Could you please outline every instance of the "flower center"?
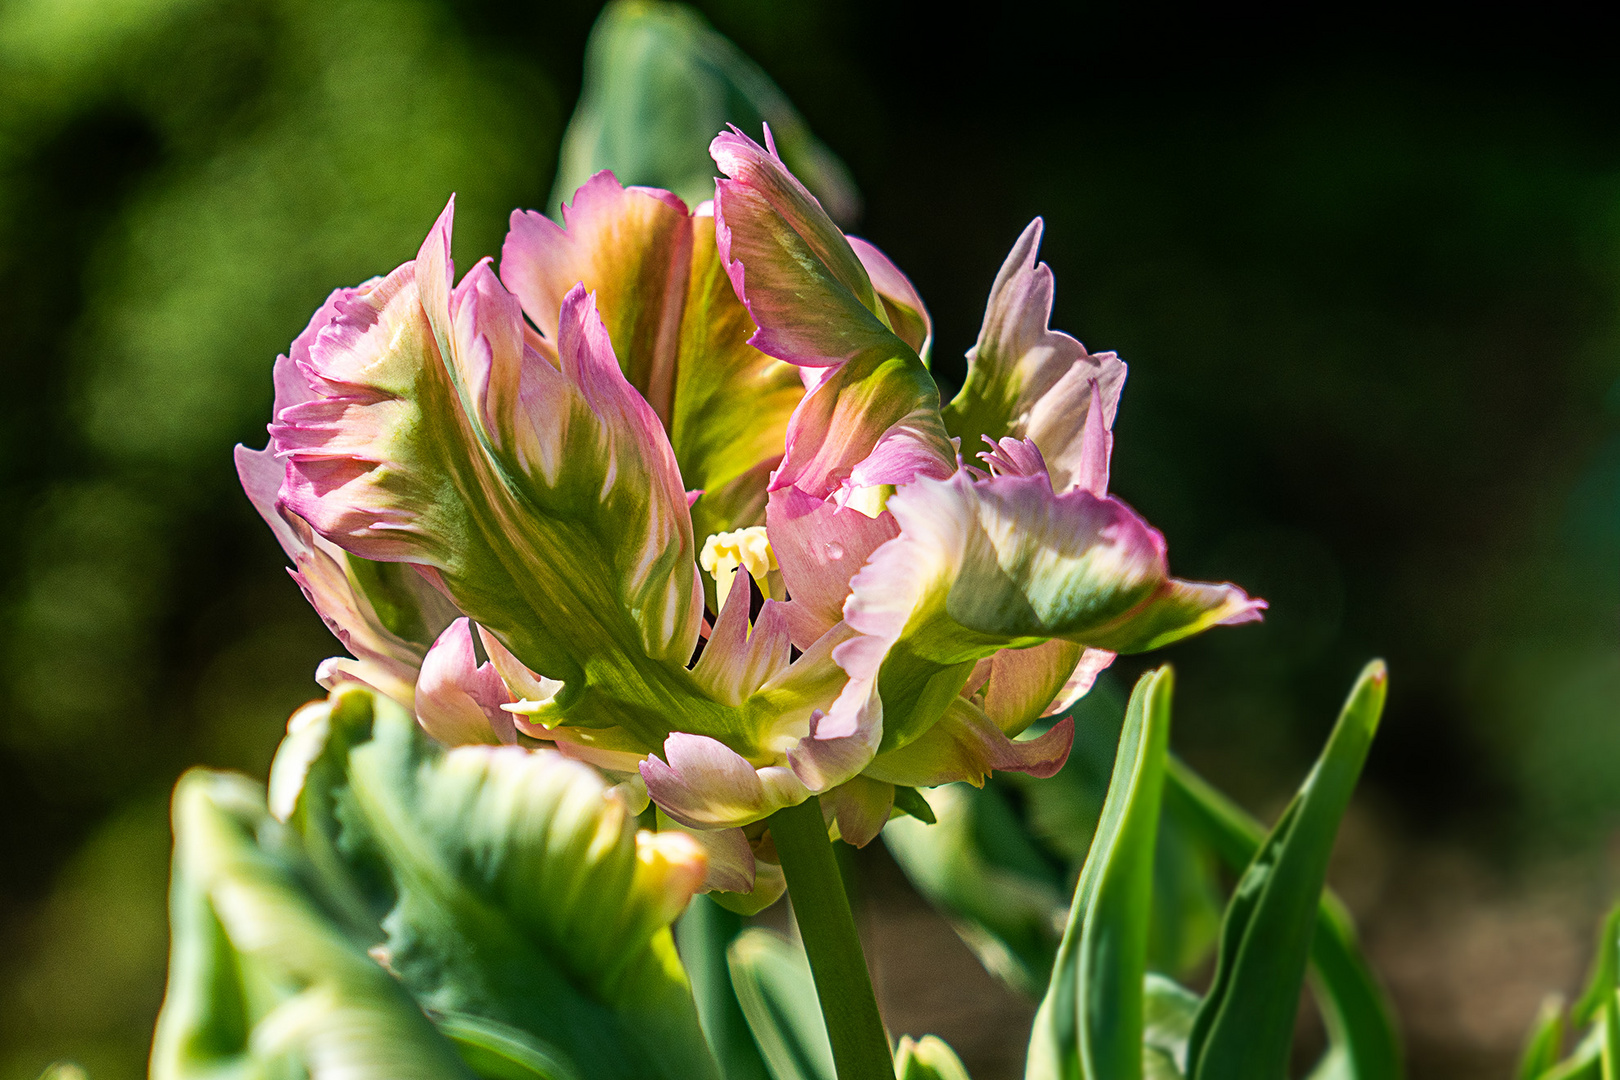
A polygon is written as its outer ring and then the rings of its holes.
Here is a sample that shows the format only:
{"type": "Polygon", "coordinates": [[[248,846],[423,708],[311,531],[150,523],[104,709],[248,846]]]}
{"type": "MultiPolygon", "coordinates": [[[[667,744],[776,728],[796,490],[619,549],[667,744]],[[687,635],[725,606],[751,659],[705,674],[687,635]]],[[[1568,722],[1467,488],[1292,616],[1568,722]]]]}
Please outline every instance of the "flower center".
{"type": "Polygon", "coordinates": [[[715,581],[717,607],[722,610],[739,568],[744,568],[760,585],[762,592],[768,592],[766,581],[767,575],[779,567],[763,526],[754,526],[734,531],[717,533],[708,537],[701,551],[699,561],[703,570],[711,575],[715,581]]]}

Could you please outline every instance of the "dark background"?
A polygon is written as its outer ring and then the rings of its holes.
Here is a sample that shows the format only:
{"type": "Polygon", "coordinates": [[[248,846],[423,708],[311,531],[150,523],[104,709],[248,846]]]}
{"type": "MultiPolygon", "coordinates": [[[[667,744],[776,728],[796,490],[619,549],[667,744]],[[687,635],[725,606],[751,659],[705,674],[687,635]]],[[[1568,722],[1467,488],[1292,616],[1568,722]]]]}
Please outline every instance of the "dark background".
{"type": "MultiPolygon", "coordinates": [[[[1541,992],[1573,988],[1598,906],[1614,891],[1620,788],[1620,92],[1602,27],[1542,16],[1469,21],[1324,13],[1291,21],[1135,7],[1004,4],[948,19],[934,5],[829,3],[697,5],[771,74],[853,173],[867,207],[859,228],[910,274],[933,311],[940,381],[958,381],[992,276],[1022,225],[1040,213],[1059,290],[1054,324],[1132,364],[1116,441],[1114,489],[1165,531],[1178,574],[1237,581],[1274,604],[1267,621],[1180,645],[1176,748],[1258,813],[1274,813],[1313,756],[1354,673],[1373,654],[1392,664],[1392,702],[1335,873],[1405,1014],[1415,1062],[1429,1075],[1501,1075],[1541,992]]],[[[236,486],[229,447],[264,442],[270,364],[326,294],[409,259],[450,191],[458,191],[457,263],[496,253],[510,207],[544,205],[596,5],[404,0],[16,0],[0,6],[0,730],[0,1079],[31,1080],[55,1054],[79,1057],[98,1080],[140,1076],[164,970],[165,797],[179,771],[196,762],[263,773],[288,712],[316,692],[310,672],[337,648],[282,571],[282,556],[236,486]]]]}

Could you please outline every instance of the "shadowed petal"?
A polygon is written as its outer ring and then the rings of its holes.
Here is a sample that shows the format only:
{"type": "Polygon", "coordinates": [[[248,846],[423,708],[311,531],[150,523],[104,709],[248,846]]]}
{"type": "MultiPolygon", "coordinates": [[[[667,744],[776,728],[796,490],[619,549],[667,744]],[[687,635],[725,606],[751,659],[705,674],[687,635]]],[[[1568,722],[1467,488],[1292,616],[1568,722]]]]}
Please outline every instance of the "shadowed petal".
{"type": "Polygon", "coordinates": [[[927,363],[931,349],[933,330],[931,318],[920,296],[911,282],[887,256],[872,243],[850,235],[846,238],[869,276],[874,290],[883,304],[885,315],[894,332],[903,340],[927,363]]]}
{"type": "Polygon", "coordinates": [[[821,796],[822,813],[830,825],[835,825],[837,837],[856,847],[863,847],[876,838],[890,818],[894,799],[894,785],[862,776],[857,776],[821,796]]]}
{"type": "Polygon", "coordinates": [[[1045,733],[1031,740],[1011,740],[985,713],[965,699],[957,698],[948,706],[941,718],[919,737],[904,746],[878,754],[863,773],[869,778],[912,787],[931,787],[961,780],[980,787],[992,770],[1016,771],[1043,778],[1052,776],[1064,765],[1073,742],[1073,718],[1064,718],[1045,733]]]}

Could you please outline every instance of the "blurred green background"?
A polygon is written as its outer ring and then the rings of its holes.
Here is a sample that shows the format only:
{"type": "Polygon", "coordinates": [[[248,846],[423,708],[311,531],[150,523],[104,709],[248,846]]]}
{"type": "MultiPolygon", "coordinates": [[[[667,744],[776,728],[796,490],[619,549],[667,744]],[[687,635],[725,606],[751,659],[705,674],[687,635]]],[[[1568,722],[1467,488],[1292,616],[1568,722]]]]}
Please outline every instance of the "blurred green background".
{"type": "MultiPolygon", "coordinates": [[[[858,227],[910,273],[936,317],[935,370],[957,382],[992,277],[1021,226],[1039,212],[1059,286],[1055,324],[1130,362],[1113,487],[1166,532],[1179,574],[1235,580],[1273,602],[1267,622],[1179,646],[1178,749],[1252,809],[1273,812],[1314,753],[1354,672],[1374,653],[1391,661],[1394,693],[1362,798],[1372,845],[1472,867],[1457,902],[1496,912],[1493,898],[1554,880],[1572,926],[1615,885],[1610,851],[1620,844],[1620,92],[1590,27],[1517,22],[1422,30],[1326,15],[1287,26],[1100,5],[997,7],[966,21],[924,5],[698,3],[699,8],[773,77],[850,171],[865,203],[858,227]]],[[[458,194],[457,263],[496,253],[512,206],[545,207],[597,4],[486,0],[5,0],[0,8],[0,696],[0,1080],[30,1080],[56,1055],[79,1058],[97,1080],[139,1077],[163,979],[168,787],[194,762],[263,773],[289,711],[316,693],[310,673],[336,646],[283,572],[283,556],[236,486],[229,447],[264,442],[271,363],[327,293],[409,259],[451,190],[458,194]]]]}

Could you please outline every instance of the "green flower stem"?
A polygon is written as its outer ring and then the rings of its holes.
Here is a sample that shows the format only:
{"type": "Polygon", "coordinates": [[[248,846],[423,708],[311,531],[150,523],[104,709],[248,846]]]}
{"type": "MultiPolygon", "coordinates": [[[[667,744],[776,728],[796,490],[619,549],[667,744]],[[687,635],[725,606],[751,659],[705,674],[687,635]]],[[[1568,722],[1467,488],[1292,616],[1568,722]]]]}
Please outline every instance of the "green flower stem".
{"type": "Polygon", "coordinates": [[[813,796],[804,803],[777,811],[769,820],[819,998],[839,1080],[889,1080],[893,1075],[892,1058],[851,910],[817,798],[813,796]]]}

